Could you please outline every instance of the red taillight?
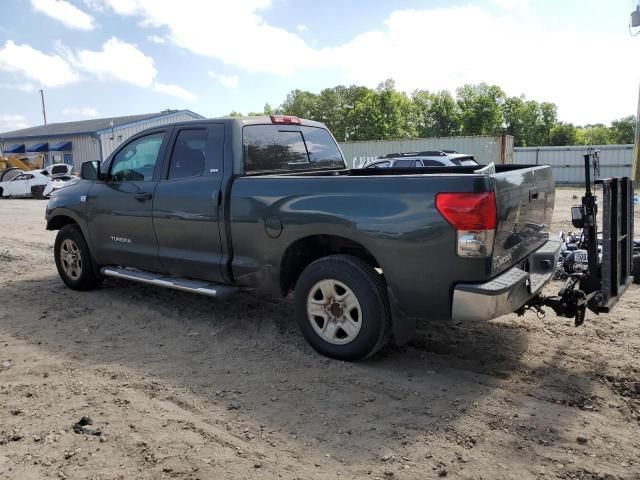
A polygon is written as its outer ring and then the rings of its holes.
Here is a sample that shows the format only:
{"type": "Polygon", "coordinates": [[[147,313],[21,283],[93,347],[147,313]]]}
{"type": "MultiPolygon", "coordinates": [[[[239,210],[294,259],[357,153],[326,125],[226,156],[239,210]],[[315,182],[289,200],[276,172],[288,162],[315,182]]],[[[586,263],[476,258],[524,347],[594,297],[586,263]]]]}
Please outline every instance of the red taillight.
{"type": "Polygon", "coordinates": [[[435,200],[436,208],[449,223],[458,231],[465,230],[465,231],[490,230],[496,228],[496,202],[494,192],[486,192],[482,193],[438,193],[435,200]]]}
{"type": "Polygon", "coordinates": [[[277,124],[290,124],[299,125],[302,123],[301,122],[299,118],[295,116],[283,115],[272,115],[270,116],[272,123],[277,124]]]}

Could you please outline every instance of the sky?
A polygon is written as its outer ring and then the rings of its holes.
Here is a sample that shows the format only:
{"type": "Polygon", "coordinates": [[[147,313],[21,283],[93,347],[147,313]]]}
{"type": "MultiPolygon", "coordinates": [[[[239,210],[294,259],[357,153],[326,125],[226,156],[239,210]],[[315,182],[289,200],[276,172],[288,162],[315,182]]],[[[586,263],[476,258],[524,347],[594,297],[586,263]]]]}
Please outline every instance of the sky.
{"type": "Polygon", "coordinates": [[[579,125],[610,121],[636,112],[640,79],[640,35],[633,37],[629,27],[629,15],[639,0],[391,0],[324,0],[320,2],[291,0],[0,0],[0,132],[42,124],[39,89],[44,89],[48,123],[155,112],[167,109],[188,109],[207,117],[223,116],[232,111],[261,111],[265,103],[280,105],[293,88],[315,91],[342,84],[374,87],[387,78],[394,78],[398,89],[408,92],[418,89],[455,91],[462,84],[485,82],[501,86],[508,94],[557,103],[559,119],[579,125]]]}

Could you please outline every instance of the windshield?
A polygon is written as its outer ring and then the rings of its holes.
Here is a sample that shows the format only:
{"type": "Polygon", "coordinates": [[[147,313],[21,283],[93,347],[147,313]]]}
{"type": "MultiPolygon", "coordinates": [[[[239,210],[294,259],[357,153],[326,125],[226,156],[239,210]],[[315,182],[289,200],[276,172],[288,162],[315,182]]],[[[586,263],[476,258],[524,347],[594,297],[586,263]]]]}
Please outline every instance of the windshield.
{"type": "Polygon", "coordinates": [[[344,161],[335,141],[328,131],[322,128],[305,126],[301,127],[295,127],[275,125],[250,125],[243,128],[244,167],[246,173],[253,173],[273,171],[324,169],[340,169],[345,167],[344,161]]]}

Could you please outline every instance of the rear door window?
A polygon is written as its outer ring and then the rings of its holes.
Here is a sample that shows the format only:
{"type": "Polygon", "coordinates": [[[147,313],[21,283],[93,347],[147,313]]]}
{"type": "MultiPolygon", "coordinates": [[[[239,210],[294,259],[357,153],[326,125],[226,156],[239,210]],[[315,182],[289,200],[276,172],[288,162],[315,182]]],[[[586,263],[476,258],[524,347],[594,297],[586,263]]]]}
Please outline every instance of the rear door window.
{"type": "Polygon", "coordinates": [[[172,153],[169,168],[168,179],[177,179],[198,176],[203,176],[205,169],[205,164],[207,144],[207,129],[203,128],[201,129],[182,129],[177,135],[172,153]]]}
{"type": "Polygon", "coordinates": [[[414,160],[396,160],[394,164],[394,168],[396,167],[400,168],[415,167],[416,165],[416,161],[414,160]]]}
{"type": "Polygon", "coordinates": [[[302,127],[302,131],[306,145],[309,154],[309,158],[314,167],[320,167],[341,168],[344,166],[341,154],[334,140],[327,130],[321,128],[311,127],[302,127]]]}
{"type": "Polygon", "coordinates": [[[250,125],[243,128],[244,168],[247,173],[271,171],[281,171],[301,169],[328,168],[344,168],[344,163],[338,148],[330,134],[324,129],[312,127],[301,127],[289,129],[275,125],[250,125]]]}
{"type": "Polygon", "coordinates": [[[440,167],[445,165],[442,162],[434,160],[423,159],[422,162],[423,166],[428,167],[440,167]]]}

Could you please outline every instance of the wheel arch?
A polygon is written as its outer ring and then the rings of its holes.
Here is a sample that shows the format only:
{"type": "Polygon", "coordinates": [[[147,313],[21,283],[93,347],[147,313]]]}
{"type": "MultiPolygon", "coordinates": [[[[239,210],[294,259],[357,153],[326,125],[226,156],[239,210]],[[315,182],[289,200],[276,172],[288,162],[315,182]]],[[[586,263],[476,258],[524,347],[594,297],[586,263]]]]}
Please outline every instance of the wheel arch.
{"type": "Polygon", "coordinates": [[[379,268],[380,264],[374,255],[365,246],[358,242],[342,236],[327,234],[315,234],[300,238],[290,244],[283,254],[280,266],[280,287],[284,296],[294,288],[297,280],[304,269],[314,261],[326,256],[337,254],[348,254],[359,258],[375,268],[379,268]]]}

